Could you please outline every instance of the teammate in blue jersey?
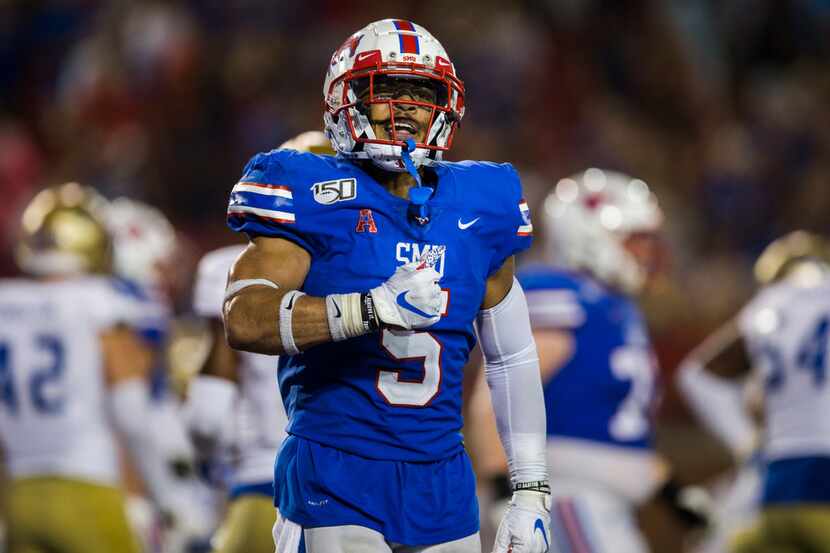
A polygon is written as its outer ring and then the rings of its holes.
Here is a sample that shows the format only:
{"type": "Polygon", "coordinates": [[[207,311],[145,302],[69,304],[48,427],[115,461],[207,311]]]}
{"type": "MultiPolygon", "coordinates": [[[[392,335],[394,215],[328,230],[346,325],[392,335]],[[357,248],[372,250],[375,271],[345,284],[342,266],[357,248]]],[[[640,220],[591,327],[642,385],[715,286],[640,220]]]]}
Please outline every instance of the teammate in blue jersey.
{"type": "Polygon", "coordinates": [[[590,169],[574,177],[561,180],[546,199],[544,218],[553,264],[525,267],[518,276],[527,294],[534,334],[539,350],[547,413],[548,460],[553,488],[551,519],[558,551],[586,551],[624,553],[645,552],[647,548],[634,519],[634,507],[652,494],[664,479],[663,461],[653,452],[649,413],[657,367],[644,321],[633,297],[646,283],[658,257],[655,236],[663,218],[655,198],[643,181],[612,172],[590,169]]]}
{"type": "Polygon", "coordinates": [[[290,421],[275,467],[276,502],[280,513],[273,533],[278,552],[297,551],[302,540],[308,553],[369,552],[480,552],[474,476],[460,435],[462,369],[478,336],[484,353],[501,436],[508,455],[515,494],[501,526],[496,552],[546,552],[550,541],[543,395],[524,294],[513,278],[513,255],[529,247],[532,228],[517,174],[510,165],[479,162],[448,163],[441,160],[464,113],[464,87],[441,44],[423,28],[408,21],[386,20],[373,23],[351,36],[332,56],[324,84],[325,127],[338,157],[282,150],[255,155],[233,190],[228,211],[229,225],[252,239],[231,270],[224,308],[226,332],[232,348],[279,355],[279,381],[290,421]]]}

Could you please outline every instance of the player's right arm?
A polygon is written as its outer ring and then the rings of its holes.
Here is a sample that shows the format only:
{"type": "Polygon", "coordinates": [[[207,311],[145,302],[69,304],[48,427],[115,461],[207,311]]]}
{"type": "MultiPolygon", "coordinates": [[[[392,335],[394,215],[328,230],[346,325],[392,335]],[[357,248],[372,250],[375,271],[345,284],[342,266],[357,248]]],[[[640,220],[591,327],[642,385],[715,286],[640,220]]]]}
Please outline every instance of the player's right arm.
{"type": "Polygon", "coordinates": [[[228,342],[235,349],[266,354],[295,354],[315,345],[331,341],[338,341],[377,331],[381,324],[409,330],[431,326],[440,319],[441,292],[438,282],[440,276],[434,268],[415,262],[400,266],[386,282],[368,291],[315,297],[298,292],[310,268],[311,258],[308,252],[289,240],[259,236],[253,239],[234,264],[229,275],[228,294],[224,306],[224,319],[228,342]],[[398,301],[402,295],[407,302],[398,301]]]}
{"type": "MultiPolygon", "coordinates": [[[[280,306],[285,295],[301,287],[309,270],[311,258],[308,252],[301,247],[286,239],[260,236],[253,239],[234,264],[229,275],[229,291],[233,290],[234,284],[258,281],[267,281],[271,283],[252,284],[226,298],[223,310],[227,340],[232,348],[259,353],[278,355],[286,352],[280,332],[280,306]]],[[[324,298],[303,296],[292,303],[292,332],[295,345],[300,350],[331,340],[324,298]]]]}
{"type": "Polygon", "coordinates": [[[744,405],[744,377],[750,372],[751,366],[737,320],[731,320],[708,337],[685,357],[679,366],[678,387],[701,423],[727,446],[735,458],[740,461],[750,455],[756,446],[757,436],[756,428],[744,405]]]}
{"type": "Polygon", "coordinates": [[[229,225],[233,230],[247,233],[252,239],[231,269],[223,310],[227,339],[234,349],[273,355],[285,354],[294,355],[312,346],[331,341],[340,341],[376,331],[383,325],[409,330],[431,326],[440,319],[441,291],[437,283],[440,276],[432,266],[415,262],[398,267],[386,282],[370,290],[356,290],[351,293],[312,297],[300,291],[311,266],[312,258],[323,253],[319,233],[326,225],[325,213],[319,211],[307,186],[292,186],[298,175],[308,170],[314,158],[304,158],[291,152],[276,151],[255,156],[249,163],[239,183],[233,189],[228,210],[229,225]]]}

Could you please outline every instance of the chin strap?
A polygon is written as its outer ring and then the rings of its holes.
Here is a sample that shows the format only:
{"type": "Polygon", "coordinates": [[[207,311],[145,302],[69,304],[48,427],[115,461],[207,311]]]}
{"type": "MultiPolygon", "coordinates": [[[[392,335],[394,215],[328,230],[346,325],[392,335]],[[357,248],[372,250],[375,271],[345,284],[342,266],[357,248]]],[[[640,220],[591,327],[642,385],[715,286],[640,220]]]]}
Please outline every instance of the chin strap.
{"type": "Polygon", "coordinates": [[[433,192],[431,188],[423,186],[420,176],[411,158],[410,154],[415,151],[416,147],[415,141],[409,137],[401,149],[401,157],[407,171],[415,179],[417,186],[410,188],[409,193],[410,207],[409,212],[411,213],[418,224],[423,225],[429,222],[429,217],[426,203],[431,196],[433,192]]]}

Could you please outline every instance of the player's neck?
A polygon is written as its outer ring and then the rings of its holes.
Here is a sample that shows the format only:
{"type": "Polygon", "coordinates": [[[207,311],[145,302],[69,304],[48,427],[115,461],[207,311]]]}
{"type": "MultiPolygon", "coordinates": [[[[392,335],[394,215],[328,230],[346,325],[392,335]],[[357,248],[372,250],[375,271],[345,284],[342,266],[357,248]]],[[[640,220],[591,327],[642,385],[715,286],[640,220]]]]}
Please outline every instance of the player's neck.
{"type": "Polygon", "coordinates": [[[392,172],[383,170],[370,163],[366,168],[373,178],[393,195],[406,199],[408,198],[408,193],[411,187],[416,186],[415,180],[408,172],[392,172]]]}

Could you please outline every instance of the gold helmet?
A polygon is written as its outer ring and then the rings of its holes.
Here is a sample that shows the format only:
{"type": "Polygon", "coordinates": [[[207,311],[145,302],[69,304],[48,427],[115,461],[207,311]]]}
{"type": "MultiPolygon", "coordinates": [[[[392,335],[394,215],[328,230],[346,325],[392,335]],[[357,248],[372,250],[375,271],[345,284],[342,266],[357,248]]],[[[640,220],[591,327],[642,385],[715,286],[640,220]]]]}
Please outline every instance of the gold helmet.
{"type": "Polygon", "coordinates": [[[754,268],[755,277],[759,284],[766,285],[797,274],[812,283],[825,276],[830,268],[830,242],[823,237],[803,230],[797,230],[777,239],[767,246],[756,262],[754,268]]]}
{"type": "Polygon", "coordinates": [[[91,188],[72,182],[45,189],[37,194],[23,212],[20,239],[16,252],[17,263],[24,272],[37,276],[64,276],[91,273],[108,273],[111,265],[111,239],[106,229],[103,217],[103,208],[107,201],[91,188]]]}
{"type": "Polygon", "coordinates": [[[317,154],[331,155],[335,154],[330,141],[324,133],[319,131],[306,131],[288,140],[278,147],[281,149],[290,149],[317,154]]]}

